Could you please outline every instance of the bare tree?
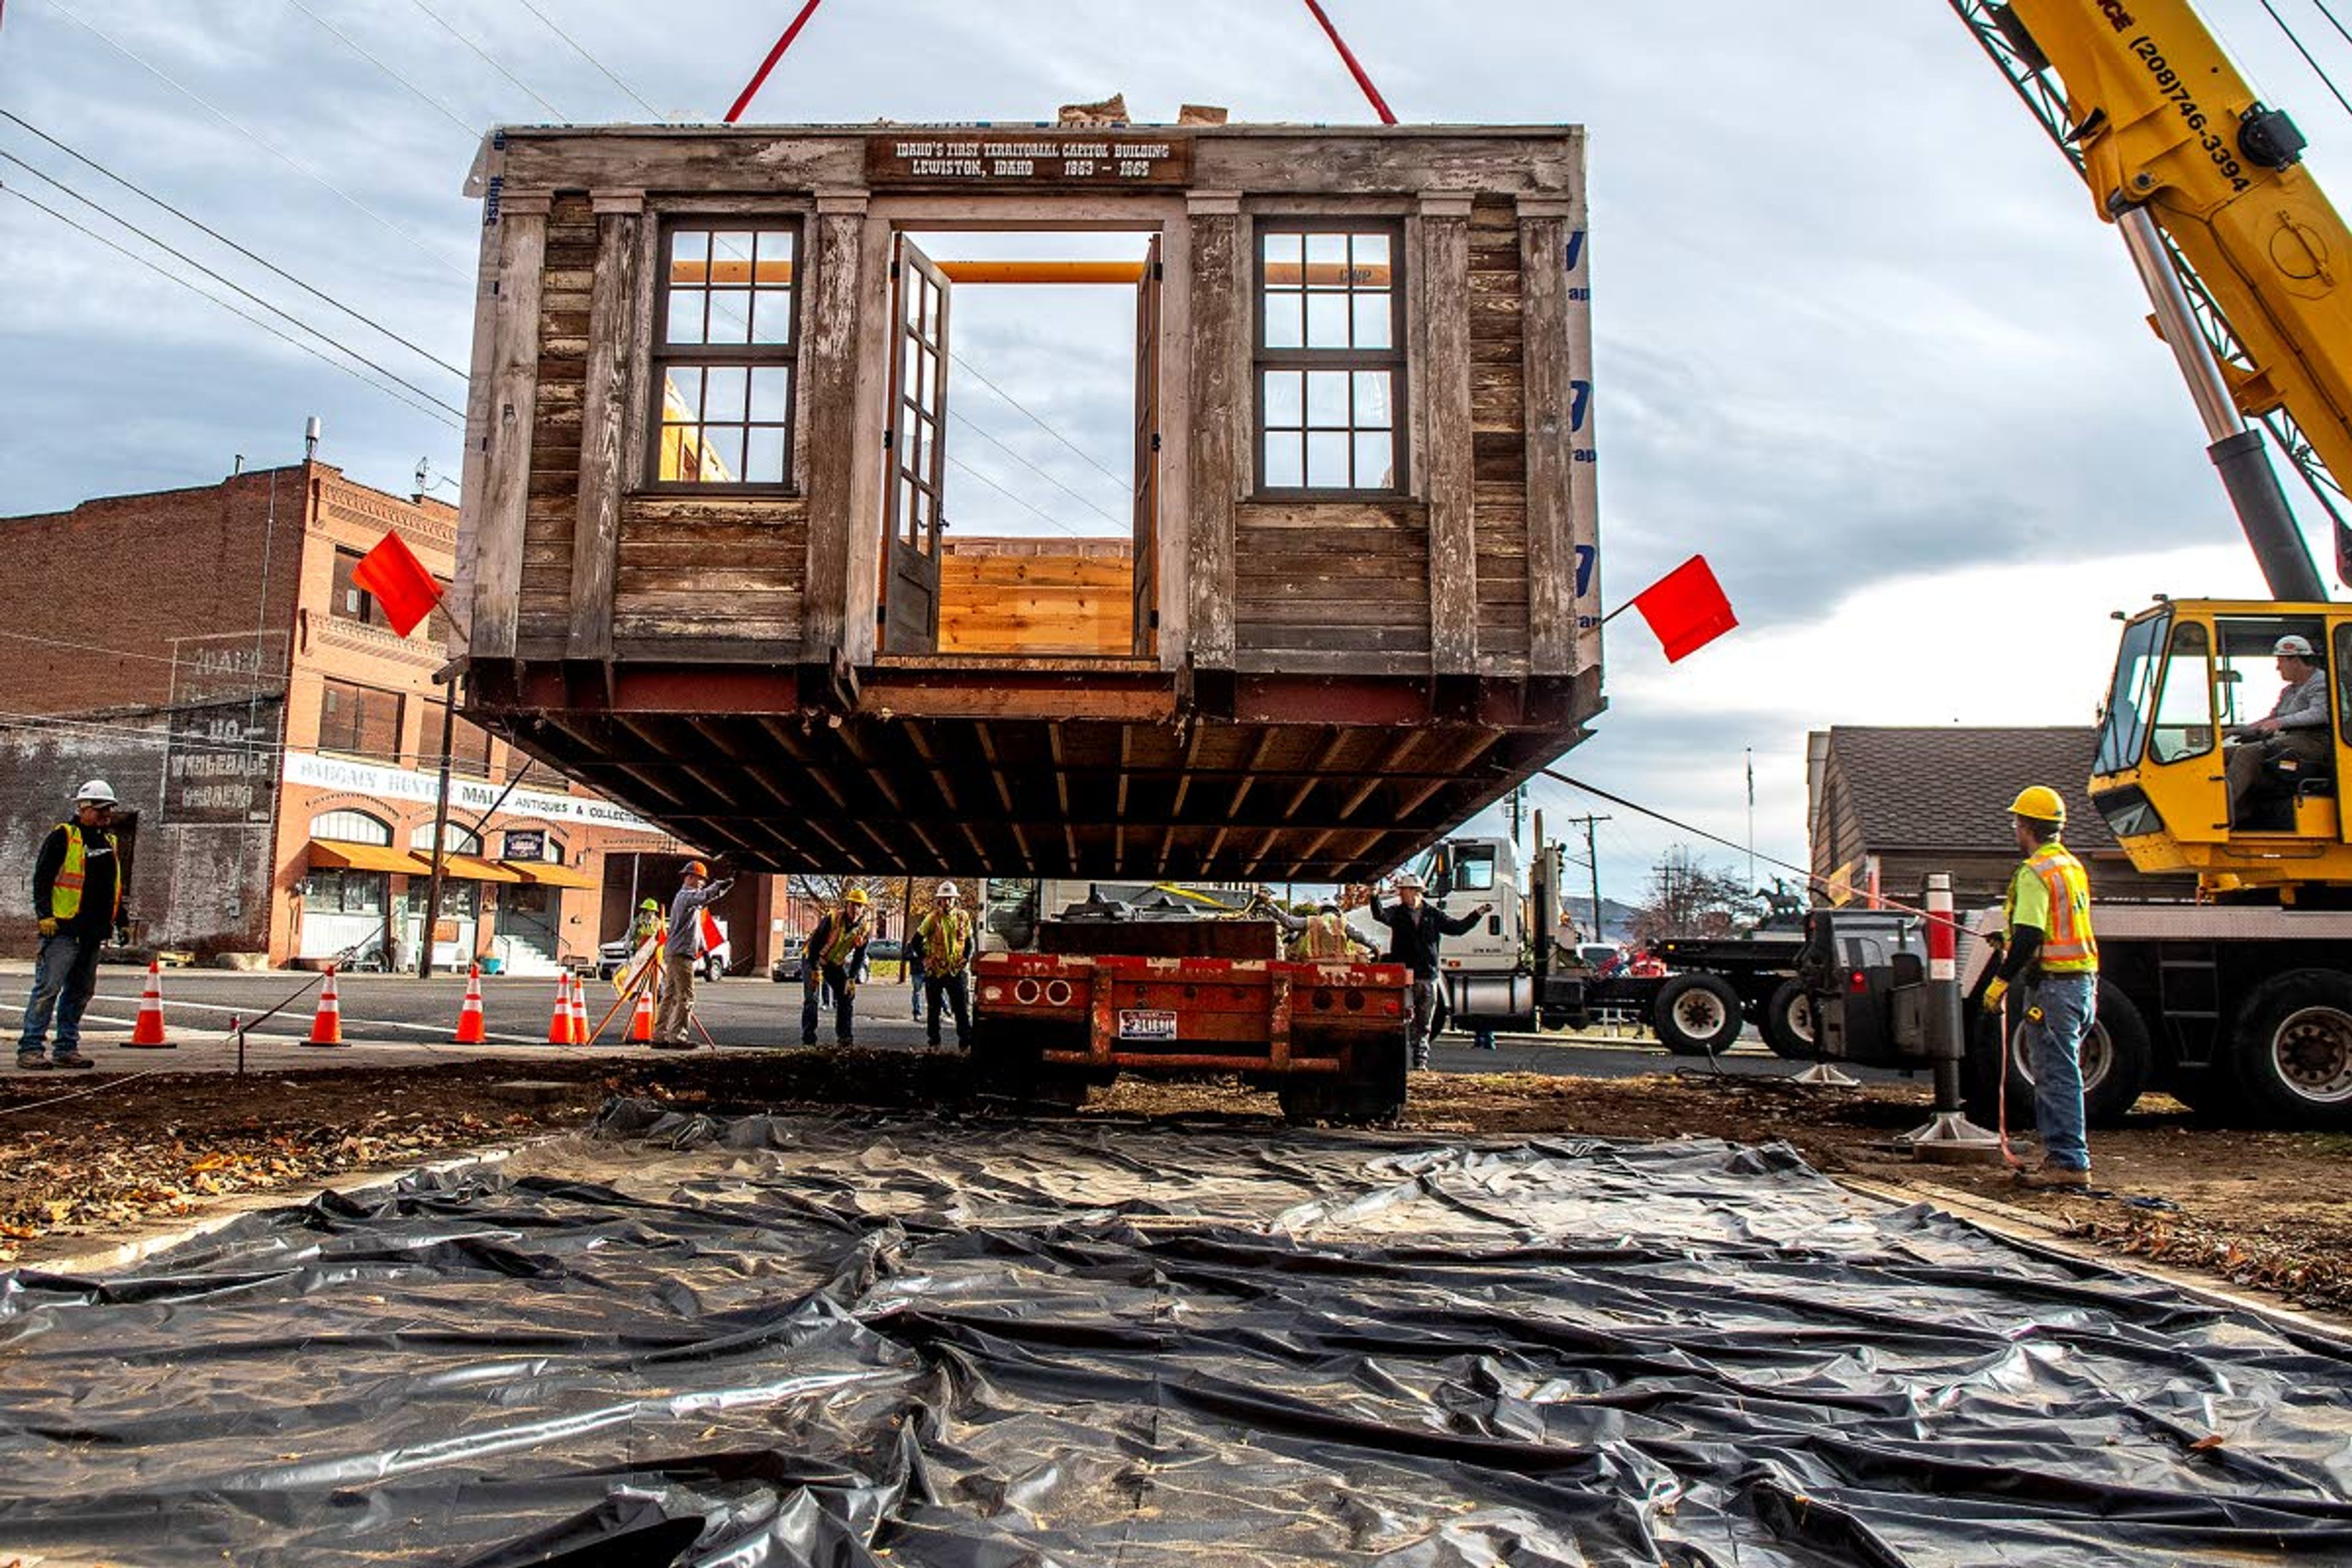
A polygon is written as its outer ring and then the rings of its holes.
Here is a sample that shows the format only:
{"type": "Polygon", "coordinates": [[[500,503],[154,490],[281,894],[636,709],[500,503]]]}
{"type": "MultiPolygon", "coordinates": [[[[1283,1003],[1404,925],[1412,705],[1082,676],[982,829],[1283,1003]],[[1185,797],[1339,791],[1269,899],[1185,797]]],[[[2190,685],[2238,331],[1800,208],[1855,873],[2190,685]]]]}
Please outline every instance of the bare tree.
{"type": "Polygon", "coordinates": [[[1678,846],[1670,849],[1654,867],[1632,925],[1635,941],[1645,946],[1664,938],[1715,937],[1729,934],[1740,920],[1753,913],[1751,893],[1740,879],[1695,858],[1686,847],[1678,846]]]}

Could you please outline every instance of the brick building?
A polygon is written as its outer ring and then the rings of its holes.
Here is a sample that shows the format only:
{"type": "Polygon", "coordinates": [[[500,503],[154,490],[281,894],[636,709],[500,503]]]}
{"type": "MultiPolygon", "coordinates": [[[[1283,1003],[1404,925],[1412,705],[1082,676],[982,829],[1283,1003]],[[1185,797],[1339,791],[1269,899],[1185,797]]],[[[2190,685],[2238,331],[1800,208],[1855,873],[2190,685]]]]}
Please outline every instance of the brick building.
{"type": "Polygon", "coordinates": [[[1864,891],[1874,873],[1885,896],[1910,900],[1919,893],[1927,872],[1948,872],[1963,909],[1999,902],[2019,858],[2010,834],[2007,807],[2024,785],[2042,783],[2057,789],[2068,806],[2064,841],[2085,864],[2095,899],[2168,900],[2194,898],[2194,879],[2154,877],[2137,872],[2088,800],[2085,790],[2095,739],[2089,728],[1839,727],[1811,734],[1808,759],[1811,857],[1813,876],[1864,891]]]}
{"type": "MultiPolygon", "coordinates": [[[[441,616],[401,638],[351,574],[362,552],[395,530],[439,579],[452,571],[457,510],[427,497],[399,497],[352,481],[332,466],[311,462],[190,489],[89,500],[67,512],[0,519],[0,547],[9,563],[0,605],[0,864],[21,889],[0,908],[0,942],[20,951],[32,938],[30,903],[21,893],[37,847],[84,778],[107,777],[123,798],[131,837],[131,902],[142,943],[283,964],[351,957],[413,964],[424,935],[446,692],[433,679],[446,657],[441,616]]],[[[452,802],[442,907],[432,926],[437,961],[494,960],[509,973],[545,972],[620,932],[637,897],[669,895],[685,847],[648,823],[554,776],[459,718],[451,731],[452,802]]],[[[772,879],[747,878],[723,908],[739,966],[767,959],[772,879]]]]}

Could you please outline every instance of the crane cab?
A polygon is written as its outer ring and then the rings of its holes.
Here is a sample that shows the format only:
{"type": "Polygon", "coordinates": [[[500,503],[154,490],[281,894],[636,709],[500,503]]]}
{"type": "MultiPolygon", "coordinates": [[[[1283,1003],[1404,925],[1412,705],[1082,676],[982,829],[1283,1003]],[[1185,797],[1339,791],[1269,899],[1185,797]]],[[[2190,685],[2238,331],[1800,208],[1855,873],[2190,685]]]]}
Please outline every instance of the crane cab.
{"type": "Polygon", "coordinates": [[[2092,800],[2137,868],[2145,873],[2194,871],[2208,897],[2262,889],[2292,903],[2302,887],[2352,886],[2352,810],[2344,795],[2352,779],[2352,686],[2343,676],[2352,665],[2352,605],[2182,600],[2163,602],[2126,622],[2100,728],[2090,790],[2092,800]],[[2314,757],[2254,757],[2232,763],[2242,747],[2260,745],[2240,732],[2273,711],[2284,686],[2273,650],[2289,635],[2305,638],[2327,684],[2329,721],[2314,757]]]}

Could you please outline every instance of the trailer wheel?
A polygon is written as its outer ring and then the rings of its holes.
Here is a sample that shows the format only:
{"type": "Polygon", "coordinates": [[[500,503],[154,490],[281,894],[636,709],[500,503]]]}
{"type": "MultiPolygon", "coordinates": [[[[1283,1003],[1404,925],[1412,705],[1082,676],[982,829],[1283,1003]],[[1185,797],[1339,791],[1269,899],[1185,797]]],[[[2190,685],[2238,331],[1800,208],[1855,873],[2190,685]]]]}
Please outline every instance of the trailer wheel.
{"type": "Polygon", "coordinates": [[[2315,1129],[2352,1128],[2352,977],[2328,971],[2302,970],[2275,976],[2256,988],[2241,1011],[2235,1036],[2232,1074],[2251,1112],[2268,1121],[2315,1129]]]}
{"type": "MultiPolygon", "coordinates": [[[[2153,1054],[2147,1025],[2136,1005],[2117,987],[2103,979],[2097,984],[2095,1020],[2081,1048],[2085,1121],[2089,1126],[2111,1126],[2119,1122],[2143,1092],[2152,1067],[2153,1054]]],[[[1969,1119],[1990,1128],[1997,1124],[2001,1115],[1996,1064],[2000,1058],[2001,1020],[1997,1014],[1979,1015],[1969,1044],[1963,1072],[1966,1102],[1969,1119]]],[[[2020,1016],[2010,1029],[2006,1119],[2010,1128],[2028,1131],[2036,1125],[2029,1037],[2020,1016]]]]}
{"type": "Polygon", "coordinates": [[[1799,980],[1792,978],[1783,982],[1773,994],[1767,1005],[1761,1029],[1767,1044],[1778,1055],[1787,1059],[1811,1061],[1818,1057],[1818,1040],[1813,1000],[1799,980]]]}
{"type": "Polygon", "coordinates": [[[1674,1055],[1711,1056],[1730,1048],[1738,1037],[1744,1023],[1740,997],[1729,983],[1716,974],[1700,973],[1679,975],[1668,980],[1660,991],[1654,1010],[1654,1025],[1659,1041],[1674,1055]]]}

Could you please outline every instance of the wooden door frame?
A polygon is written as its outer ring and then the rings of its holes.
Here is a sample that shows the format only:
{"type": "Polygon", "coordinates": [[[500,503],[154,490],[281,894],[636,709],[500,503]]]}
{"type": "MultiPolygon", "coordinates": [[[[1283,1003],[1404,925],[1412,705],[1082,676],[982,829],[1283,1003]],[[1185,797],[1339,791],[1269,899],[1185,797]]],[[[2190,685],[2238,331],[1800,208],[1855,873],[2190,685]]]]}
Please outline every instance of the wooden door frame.
{"type": "MultiPolygon", "coordinates": [[[[886,283],[898,234],[948,231],[1129,232],[1161,236],[1160,446],[1156,474],[1158,539],[1154,572],[1159,611],[1158,665],[1170,670],[1184,665],[1189,639],[1191,316],[1190,219],[1182,192],[1057,194],[1054,195],[873,195],[865,204],[864,260],[871,274],[886,283]]],[[[854,664],[870,665],[876,657],[887,552],[885,485],[896,479],[882,442],[887,419],[895,419],[888,355],[898,352],[889,290],[870,290],[858,326],[859,377],[853,509],[863,544],[853,552],[844,650],[854,664]]]]}

